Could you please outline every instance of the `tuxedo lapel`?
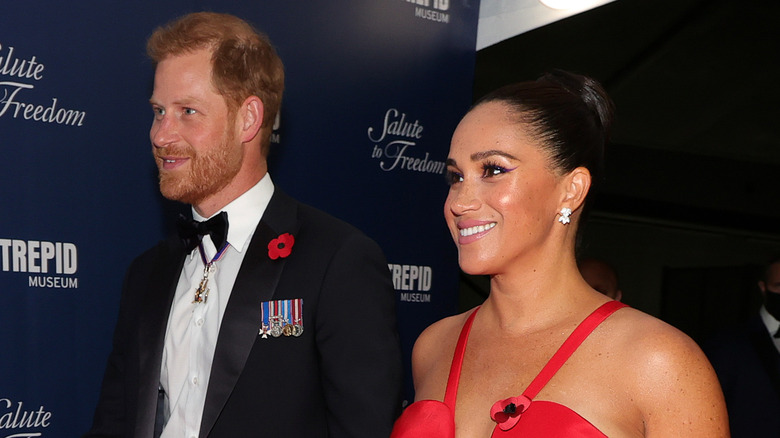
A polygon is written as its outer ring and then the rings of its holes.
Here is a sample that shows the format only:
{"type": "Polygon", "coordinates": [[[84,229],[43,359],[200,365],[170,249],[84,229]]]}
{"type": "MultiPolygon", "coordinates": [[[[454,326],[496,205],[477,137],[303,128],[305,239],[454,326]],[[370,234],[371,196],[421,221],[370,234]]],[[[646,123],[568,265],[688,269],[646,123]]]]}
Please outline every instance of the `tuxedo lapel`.
{"type": "Polygon", "coordinates": [[[177,238],[167,242],[157,263],[148,280],[148,286],[138,299],[143,300],[138,336],[139,366],[138,407],[135,436],[151,437],[154,429],[163,347],[170,310],[178,281],[185,258],[184,250],[177,238]]]}
{"type": "Polygon", "coordinates": [[[777,394],[780,394],[780,354],[774,344],[772,337],[768,333],[764,324],[759,315],[751,319],[748,328],[748,334],[752,344],[777,394]]]}
{"type": "Polygon", "coordinates": [[[206,437],[218,418],[240,375],[258,335],[262,320],[262,302],[271,300],[283,271],[286,259],[271,260],[268,254],[268,244],[282,233],[293,233],[297,232],[295,201],[285,195],[277,188],[252,238],[234,284],[223,318],[215,350],[200,431],[200,437],[206,437]]]}

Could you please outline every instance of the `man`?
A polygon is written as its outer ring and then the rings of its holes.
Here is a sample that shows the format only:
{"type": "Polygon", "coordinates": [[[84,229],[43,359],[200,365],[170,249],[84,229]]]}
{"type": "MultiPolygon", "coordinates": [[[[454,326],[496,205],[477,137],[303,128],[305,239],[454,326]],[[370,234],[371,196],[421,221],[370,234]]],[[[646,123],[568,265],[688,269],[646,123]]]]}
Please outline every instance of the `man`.
{"type": "Polygon", "coordinates": [[[283,66],[268,40],[239,18],[224,14],[194,13],[155,31],[148,43],[148,52],[156,67],[151,103],[154,115],[150,136],[163,196],[190,204],[196,223],[182,222],[182,238],[170,237],[136,259],[127,272],[113,344],[90,437],[260,437],[388,437],[401,399],[401,358],[395,323],[395,300],[386,263],[379,247],[356,229],[313,208],[298,203],[273,186],[266,166],[272,126],[280,105],[283,86],[283,66]]]}
{"type": "Polygon", "coordinates": [[[603,261],[593,258],[583,258],[578,263],[579,271],[587,283],[593,288],[605,295],[617,301],[621,301],[622,297],[622,292],[618,285],[618,280],[616,272],[610,265],[603,261]]]}
{"type": "Polygon", "coordinates": [[[763,299],[763,305],[757,314],[743,325],[719,334],[705,342],[703,346],[719,378],[727,404],[732,437],[777,437],[780,432],[780,257],[775,257],[766,266],[758,283],[763,299]]]}

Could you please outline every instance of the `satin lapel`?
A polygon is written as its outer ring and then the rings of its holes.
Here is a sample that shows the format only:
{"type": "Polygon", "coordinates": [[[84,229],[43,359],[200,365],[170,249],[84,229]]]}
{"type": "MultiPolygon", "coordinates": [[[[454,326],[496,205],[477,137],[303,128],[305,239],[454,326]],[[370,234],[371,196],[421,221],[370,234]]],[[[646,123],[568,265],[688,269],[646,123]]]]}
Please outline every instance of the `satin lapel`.
{"type": "Polygon", "coordinates": [[[244,367],[250,352],[258,336],[262,318],[261,303],[272,299],[285,265],[285,259],[271,260],[268,255],[268,243],[283,233],[287,232],[295,234],[297,230],[296,219],[296,207],[292,200],[277,189],[253,236],[235,282],[222,322],[215,350],[214,357],[201,425],[200,437],[207,437],[225,405],[244,367]]]}
{"type": "Polygon", "coordinates": [[[183,249],[176,240],[165,246],[162,254],[148,279],[148,289],[141,291],[135,291],[143,302],[140,314],[138,339],[139,367],[138,407],[135,436],[152,437],[154,427],[164,339],[172,301],[185,258],[183,249]]]}
{"type": "Polygon", "coordinates": [[[774,344],[772,337],[767,332],[766,327],[760,317],[754,317],[749,323],[749,334],[751,342],[776,392],[780,395],[780,354],[774,344]]]}

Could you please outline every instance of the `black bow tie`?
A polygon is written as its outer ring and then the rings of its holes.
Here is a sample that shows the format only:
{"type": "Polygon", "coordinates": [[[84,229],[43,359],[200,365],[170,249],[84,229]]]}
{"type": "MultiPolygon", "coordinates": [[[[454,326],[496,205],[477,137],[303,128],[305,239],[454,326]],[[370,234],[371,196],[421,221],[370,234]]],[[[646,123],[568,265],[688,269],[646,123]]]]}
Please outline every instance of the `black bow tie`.
{"type": "Polygon", "coordinates": [[[180,214],[177,223],[178,232],[187,252],[191,251],[200,244],[202,237],[207,234],[211,236],[212,241],[216,247],[217,251],[221,250],[226,243],[228,230],[228,220],[227,213],[223,211],[217,215],[206,221],[202,222],[188,219],[180,214]]]}

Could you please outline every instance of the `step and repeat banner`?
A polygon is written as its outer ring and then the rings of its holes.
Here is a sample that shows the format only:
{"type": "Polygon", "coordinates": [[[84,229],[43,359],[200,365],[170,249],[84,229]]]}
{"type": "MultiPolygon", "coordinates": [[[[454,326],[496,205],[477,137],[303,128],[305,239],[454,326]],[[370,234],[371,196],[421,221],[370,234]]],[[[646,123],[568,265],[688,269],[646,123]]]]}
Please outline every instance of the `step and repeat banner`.
{"type": "MultiPolygon", "coordinates": [[[[204,10],[237,14],[269,35],[285,64],[287,77],[285,98],[273,138],[270,171],[276,184],[292,195],[358,226],[383,246],[398,298],[399,326],[408,370],[413,339],[431,322],[456,312],[458,274],[455,250],[441,214],[447,188],[443,175],[450,136],[471,100],[479,0],[336,0],[317,2],[212,0],[184,1],[27,0],[2,2],[0,9],[0,353],[0,437],[73,437],[85,432],[90,423],[109,349],[124,271],[134,257],[170,232],[177,213],[188,209],[162,199],[158,191],[148,132],[153,117],[149,103],[154,70],[145,54],[145,40],[154,28],[186,13],[204,10]]],[[[412,397],[411,376],[407,375],[406,397],[412,397]]]]}

